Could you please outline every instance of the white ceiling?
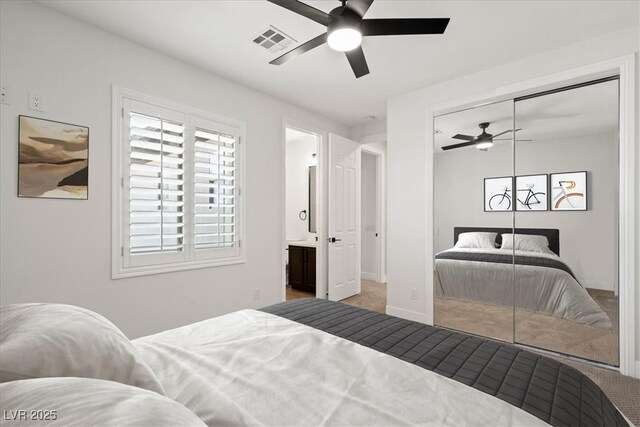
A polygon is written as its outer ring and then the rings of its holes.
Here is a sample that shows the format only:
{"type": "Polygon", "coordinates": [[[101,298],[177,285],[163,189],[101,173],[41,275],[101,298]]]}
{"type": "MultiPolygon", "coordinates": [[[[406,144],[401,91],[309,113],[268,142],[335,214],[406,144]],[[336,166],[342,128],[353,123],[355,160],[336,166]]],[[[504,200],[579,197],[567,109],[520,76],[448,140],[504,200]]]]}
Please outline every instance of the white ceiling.
{"type": "MultiPolygon", "coordinates": [[[[210,1],[72,0],[41,0],[47,6],[174,57],[263,92],[317,112],[350,126],[362,124],[367,116],[385,117],[386,101],[390,96],[451,79],[637,24],[640,16],[638,1],[430,1],[376,0],[367,14],[366,18],[417,17],[451,17],[451,22],[443,36],[366,37],[363,46],[371,73],[356,80],[343,54],[332,51],[325,44],[280,66],[268,65],[277,56],[254,45],[251,40],[270,24],[302,43],[326,31],[323,26],[265,1],[251,0],[210,1]]],[[[339,5],[337,0],[308,1],[314,7],[327,11],[339,5]]]]}
{"type": "MultiPolygon", "coordinates": [[[[505,101],[482,106],[440,116],[434,119],[434,129],[441,131],[434,136],[435,153],[442,153],[441,147],[465,141],[451,138],[458,133],[477,137],[481,132],[478,123],[490,122],[487,132],[494,135],[513,128],[515,110],[515,127],[522,130],[517,132],[516,140],[526,140],[533,143],[597,135],[614,134],[618,131],[618,81],[615,80],[519,101],[505,101]]],[[[495,144],[511,144],[511,133],[499,137],[507,140],[495,144]]],[[[474,145],[449,151],[468,150],[475,150],[474,145]]]]}

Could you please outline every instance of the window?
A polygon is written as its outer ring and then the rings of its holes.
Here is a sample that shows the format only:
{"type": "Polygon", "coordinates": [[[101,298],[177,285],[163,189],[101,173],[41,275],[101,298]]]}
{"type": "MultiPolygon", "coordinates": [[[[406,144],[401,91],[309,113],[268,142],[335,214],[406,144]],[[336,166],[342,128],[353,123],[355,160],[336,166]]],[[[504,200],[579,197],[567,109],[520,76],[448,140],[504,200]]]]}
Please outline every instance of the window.
{"type": "Polygon", "coordinates": [[[113,276],[116,278],[244,262],[244,249],[242,245],[242,159],[241,144],[244,127],[242,123],[116,88],[114,92],[114,135],[119,135],[119,141],[114,146],[115,181],[114,206],[114,251],[113,276]]]}

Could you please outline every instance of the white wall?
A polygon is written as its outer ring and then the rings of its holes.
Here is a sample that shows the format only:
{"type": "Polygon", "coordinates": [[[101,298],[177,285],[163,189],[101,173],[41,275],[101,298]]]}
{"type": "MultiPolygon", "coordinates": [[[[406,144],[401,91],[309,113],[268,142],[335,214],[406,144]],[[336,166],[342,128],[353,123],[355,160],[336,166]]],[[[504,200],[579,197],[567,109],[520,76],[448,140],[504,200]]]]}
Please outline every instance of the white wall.
{"type": "MultiPolygon", "coordinates": [[[[547,211],[543,212],[515,212],[515,225],[520,228],[552,228],[560,230],[560,255],[573,271],[578,279],[585,287],[613,291],[617,280],[616,252],[617,200],[617,135],[593,135],[589,137],[517,143],[515,175],[523,175],[588,170],[588,211],[572,212],[547,211]]],[[[453,246],[453,228],[457,226],[501,227],[508,228],[512,226],[513,212],[484,212],[483,186],[484,178],[511,175],[513,155],[510,143],[497,144],[485,153],[472,148],[439,152],[434,158],[434,254],[453,246]]]]}
{"type": "MultiPolygon", "coordinates": [[[[432,240],[432,231],[427,229],[427,224],[432,217],[427,201],[431,196],[432,169],[431,158],[427,150],[428,131],[431,127],[427,122],[427,111],[443,103],[477,94],[489,94],[503,87],[609,59],[638,52],[640,47],[639,26],[632,26],[604,36],[584,41],[525,59],[478,72],[464,77],[394,97],[388,101],[387,115],[388,221],[388,308],[388,312],[396,315],[430,322],[432,318],[433,299],[432,266],[427,264],[433,255],[432,240]],[[410,290],[413,286],[418,289],[417,300],[412,300],[410,290]]],[[[636,316],[636,360],[640,360],[640,321],[636,316]]],[[[640,205],[640,180],[636,175],[636,211],[640,205]]],[[[636,71],[636,113],[638,110],[638,75],[636,71]]],[[[636,307],[640,306],[640,292],[636,283],[636,307]]],[[[636,150],[636,168],[640,168],[640,150],[636,150]]],[[[638,121],[636,116],[635,144],[638,148],[638,121]]],[[[640,263],[636,263],[636,278],[640,277],[640,263]]],[[[636,53],[636,69],[640,68],[636,53]]]]}
{"type": "Polygon", "coordinates": [[[350,135],[347,127],[128,41],[32,2],[1,1],[0,6],[0,65],[1,85],[11,87],[11,104],[1,106],[1,145],[0,298],[3,305],[19,302],[60,302],[83,306],[109,317],[130,337],[136,337],[239,309],[262,306],[280,301],[282,292],[281,275],[282,257],[281,244],[284,203],[282,121],[285,117],[342,135],[350,135]],[[117,280],[111,280],[111,129],[111,84],[117,85],[246,122],[246,227],[247,260],[245,264],[117,280]],[[18,114],[24,114],[90,126],[89,201],[17,198],[18,114]],[[43,96],[45,112],[38,113],[26,109],[27,91],[35,91],[43,96]],[[262,300],[254,301],[252,290],[257,287],[262,288],[262,300]]]}
{"type": "Polygon", "coordinates": [[[357,141],[362,142],[362,139],[368,136],[385,133],[387,128],[387,122],[386,117],[382,117],[371,121],[367,121],[360,125],[355,126],[351,128],[350,139],[357,141]]]}
{"type": "Polygon", "coordinates": [[[377,226],[376,222],[377,216],[376,208],[377,196],[377,161],[376,157],[363,151],[361,165],[361,225],[361,270],[363,279],[373,280],[377,280],[377,244],[376,240],[377,226]]]}
{"type": "Polygon", "coordinates": [[[307,138],[288,141],[287,139],[286,148],[286,241],[314,240],[317,234],[309,232],[309,219],[301,220],[299,216],[300,211],[305,210],[309,213],[309,166],[315,166],[317,163],[316,158],[311,155],[317,152],[317,137],[311,135],[307,138]]]}

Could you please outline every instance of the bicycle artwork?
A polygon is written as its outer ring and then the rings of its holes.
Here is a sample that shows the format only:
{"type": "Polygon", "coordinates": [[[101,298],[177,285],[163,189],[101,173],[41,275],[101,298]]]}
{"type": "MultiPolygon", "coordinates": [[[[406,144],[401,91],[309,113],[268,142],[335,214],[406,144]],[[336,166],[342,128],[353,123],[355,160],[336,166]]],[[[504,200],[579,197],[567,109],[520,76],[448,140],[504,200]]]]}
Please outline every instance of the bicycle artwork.
{"type": "Polygon", "coordinates": [[[559,211],[575,210],[582,211],[587,210],[587,171],[581,171],[579,172],[557,173],[551,174],[551,188],[552,194],[551,211],[559,211]]]}
{"type": "Polygon", "coordinates": [[[484,208],[485,212],[501,212],[513,210],[512,199],[513,177],[498,177],[494,178],[484,178],[484,208]]]}
{"type": "Polygon", "coordinates": [[[548,203],[547,190],[548,186],[547,179],[549,177],[545,174],[539,175],[516,176],[516,211],[548,211],[548,203]]]}

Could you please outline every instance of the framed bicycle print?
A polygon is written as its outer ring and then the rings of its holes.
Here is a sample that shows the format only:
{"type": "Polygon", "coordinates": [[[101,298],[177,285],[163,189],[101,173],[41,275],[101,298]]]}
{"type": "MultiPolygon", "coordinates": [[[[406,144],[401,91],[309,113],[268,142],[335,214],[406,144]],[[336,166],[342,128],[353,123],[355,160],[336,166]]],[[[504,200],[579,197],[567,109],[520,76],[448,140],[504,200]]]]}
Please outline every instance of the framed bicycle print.
{"type": "Polygon", "coordinates": [[[516,192],[516,197],[515,205],[517,211],[548,211],[548,174],[540,174],[538,175],[532,175],[516,176],[515,184],[516,192]]]}
{"type": "Polygon", "coordinates": [[[484,212],[502,212],[514,210],[512,201],[513,177],[506,177],[484,178],[484,212]]]}
{"type": "Polygon", "coordinates": [[[576,172],[554,173],[550,175],[551,185],[551,211],[587,211],[587,171],[578,171],[576,172]]]}

